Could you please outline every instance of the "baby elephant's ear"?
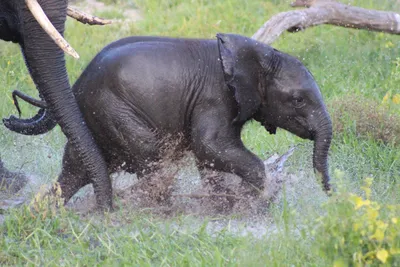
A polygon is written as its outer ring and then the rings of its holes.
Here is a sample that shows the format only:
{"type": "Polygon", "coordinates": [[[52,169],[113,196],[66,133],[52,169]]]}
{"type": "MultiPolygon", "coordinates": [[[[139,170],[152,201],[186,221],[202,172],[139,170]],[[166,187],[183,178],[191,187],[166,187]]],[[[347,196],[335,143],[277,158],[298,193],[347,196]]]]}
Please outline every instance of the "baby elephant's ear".
{"type": "Polygon", "coordinates": [[[234,58],[233,53],[235,49],[233,46],[234,43],[231,37],[230,39],[228,34],[217,34],[219,52],[222,65],[227,82],[229,78],[232,78],[233,74],[234,62],[234,58]]]}
{"type": "Polygon", "coordinates": [[[261,97],[259,89],[265,90],[264,88],[260,88],[260,81],[259,79],[261,66],[258,61],[256,50],[254,49],[255,41],[249,38],[232,34],[217,34],[219,52],[225,79],[225,81],[230,89],[234,91],[235,98],[238,104],[238,112],[237,116],[234,120],[234,122],[244,122],[250,119],[258,109],[261,103],[261,97]]]}

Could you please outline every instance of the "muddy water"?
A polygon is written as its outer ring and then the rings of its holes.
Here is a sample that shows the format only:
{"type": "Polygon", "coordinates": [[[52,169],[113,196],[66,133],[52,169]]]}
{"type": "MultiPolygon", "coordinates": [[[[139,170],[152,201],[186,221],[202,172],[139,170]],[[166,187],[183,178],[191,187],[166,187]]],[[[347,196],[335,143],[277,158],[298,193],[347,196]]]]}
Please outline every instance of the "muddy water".
{"type": "MultiPolygon", "coordinates": [[[[194,220],[189,227],[198,227],[204,222],[204,218],[218,218],[208,222],[207,229],[211,234],[228,227],[231,232],[241,235],[250,234],[260,237],[266,234],[276,231],[276,227],[268,213],[268,209],[273,202],[279,202],[282,197],[282,187],[285,183],[286,190],[293,190],[299,183],[299,177],[285,172],[285,163],[293,152],[293,148],[283,155],[273,155],[265,161],[267,178],[265,182],[265,190],[261,192],[255,192],[251,186],[243,182],[240,178],[233,174],[209,172],[206,179],[201,178],[190,153],[177,162],[166,162],[158,172],[148,177],[138,180],[135,175],[120,173],[112,176],[114,192],[119,208],[127,212],[144,211],[170,218],[180,214],[193,215],[194,220]]],[[[67,208],[75,211],[85,217],[93,215],[95,200],[92,187],[88,186],[83,189],[67,204],[67,208]]],[[[25,203],[29,203],[32,193],[37,191],[38,187],[35,183],[38,179],[31,176],[30,183],[23,189],[21,194],[10,197],[0,197],[0,224],[3,219],[1,213],[10,208],[19,206],[25,203]]]]}
{"type": "MultiPolygon", "coordinates": [[[[132,206],[138,209],[151,209],[156,213],[173,215],[179,213],[210,215],[220,215],[239,214],[248,215],[256,213],[262,213],[264,208],[268,207],[268,203],[276,200],[282,186],[285,174],[283,166],[293,152],[292,148],[282,156],[274,155],[265,161],[267,177],[264,191],[259,192],[250,185],[244,182],[236,175],[211,171],[206,171],[206,179],[200,179],[200,175],[195,165],[193,157],[188,154],[180,160],[173,162],[164,162],[160,170],[147,177],[137,180],[136,176],[122,173],[113,176],[113,185],[114,193],[122,204],[132,206]]],[[[83,213],[93,210],[95,201],[92,189],[89,187],[84,195],[77,196],[69,202],[68,207],[83,213]]]]}

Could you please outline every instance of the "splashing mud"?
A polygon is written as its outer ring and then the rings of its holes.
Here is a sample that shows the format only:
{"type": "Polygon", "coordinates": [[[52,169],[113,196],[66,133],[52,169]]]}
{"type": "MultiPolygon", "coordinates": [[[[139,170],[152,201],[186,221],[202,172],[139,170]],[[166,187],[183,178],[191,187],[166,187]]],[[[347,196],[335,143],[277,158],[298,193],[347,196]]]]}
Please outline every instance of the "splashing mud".
{"type": "MultiPolygon", "coordinates": [[[[284,174],[283,169],[285,162],[293,154],[293,148],[282,156],[274,155],[265,161],[267,178],[265,182],[265,190],[259,192],[250,185],[243,182],[241,178],[233,174],[208,171],[204,172],[206,179],[200,179],[200,175],[195,166],[194,159],[189,154],[180,160],[172,162],[164,160],[159,170],[139,180],[133,175],[120,174],[113,177],[113,190],[122,208],[131,207],[138,210],[146,209],[156,214],[172,216],[179,214],[191,214],[211,216],[218,215],[246,215],[261,214],[265,212],[271,202],[276,200],[282,187],[284,174]]],[[[81,213],[89,212],[95,207],[95,199],[91,189],[84,196],[76,197],[71,200],[67,206],[81,213]]]]}
{"type": "MultiPolygon", "coordinates": [[[[164,160],[158,171],[139,180],[133,175],[122,173],[112,175],[115,202],[119,209],[129,212],[148,212],[163,217],[173,217],[180,214],[191,215],[201,219],[196,222],[200,226],[204,218],[212,216],[220,218],[207,225],[208,230],[212,232],[218,231],[230,225],[238,234],[252,233],[257,236],[261,236],[274,228],[269,216],[265,216],[268,212],[268,208],[272,202],[280,200],[282,185],[295,177],[283,171],[285,163],[295,150],[293,148],[281,156],[275,154],[264,161],[267,177],[265,181],[265,190],[258,192],[249,184],[242,182],[241,178],[233,174],[210,171],[204,172],[206,179],[201,179],[193,157],[189,153],[177,161],[164,160]],[[240,219],[230,220],[230,215],[240,219]]],[[[92,187],[89,185],[81,190],[78,194],[69,201],[67,208],[72,209],[83,217],[94,215],[95,199],[92,187]]],[[[21,205],[28,200],[26,196],[0,200],[0,210],[4,210],[21,205]]],[[[195,227],[195,221],[191,227],[195,227]]]]}

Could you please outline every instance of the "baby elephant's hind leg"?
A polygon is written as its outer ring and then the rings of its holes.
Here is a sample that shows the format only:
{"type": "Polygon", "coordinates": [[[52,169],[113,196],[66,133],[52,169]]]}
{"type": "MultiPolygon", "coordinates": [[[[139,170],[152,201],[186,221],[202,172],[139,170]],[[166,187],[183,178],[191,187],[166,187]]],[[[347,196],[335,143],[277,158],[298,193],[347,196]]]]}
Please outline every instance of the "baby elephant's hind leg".
{"type": "Polygon", "coordinates": [[[161,158],[160,148],[162,145],[162,138],[152,129],[143,123],[137,118],[134,116],[125,116],[121,115],[113,119],[113,122],[116,126],[117,132],[111,132],[110,140],[112,140],[112,146],[109,146],[111,150],[126,162],[127,168],[133,170],[140,177],[152,172],[158,168],[157,163],[161,158]]]}
{"type": "Polygon", "coordinates": [[[82,163],[78,158],[75,152],[69,143],[67,143],[64,154],[62,164],[62,171],[58,178],[58,182],[60,186],[61,190],[61,196],[64,200],[66,204],[74,194],[80,189],[91,182],[86,172],[82,167],[82,163]]]}

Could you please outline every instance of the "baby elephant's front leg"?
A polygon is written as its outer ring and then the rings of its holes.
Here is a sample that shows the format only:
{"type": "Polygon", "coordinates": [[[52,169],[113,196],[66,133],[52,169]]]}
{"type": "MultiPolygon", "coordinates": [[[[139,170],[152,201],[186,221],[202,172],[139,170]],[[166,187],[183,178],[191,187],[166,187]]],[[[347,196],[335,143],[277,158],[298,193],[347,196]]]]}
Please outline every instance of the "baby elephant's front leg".
{"type": "Polygon", "coordinates": [[[241,140],[239,139],[213,138],[209,138],[199,138],[198,140],[194,140],[194,152],[197,158],[199,165],[219,171],[229,172],[234,173],[239,176],[245,181],[251,184],[260,190],[264,190],[265,172],[265,168],[263,162],[255,155],[245,148],[241,140]]]}

